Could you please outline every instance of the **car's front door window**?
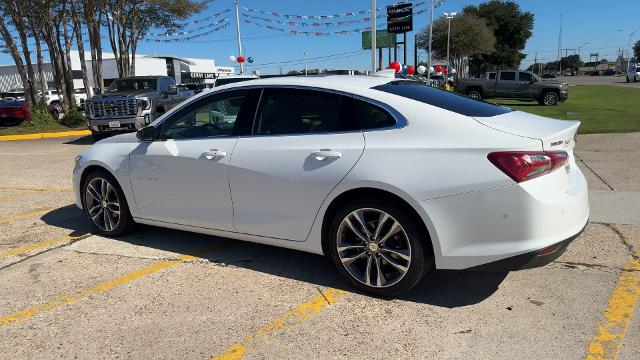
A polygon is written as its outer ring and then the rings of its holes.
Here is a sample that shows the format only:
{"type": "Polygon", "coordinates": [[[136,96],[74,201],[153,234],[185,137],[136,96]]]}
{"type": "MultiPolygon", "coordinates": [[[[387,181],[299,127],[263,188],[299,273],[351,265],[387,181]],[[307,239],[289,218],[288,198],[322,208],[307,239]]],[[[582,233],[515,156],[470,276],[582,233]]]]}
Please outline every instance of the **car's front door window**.
{"type": "Polygon", "coordinates": [[[235,91],[225,95],[215,96],[199,103],[177,114],[167,121],[164,127],[162,138],[167,139],[189,139],[224,136],[230,136],[234,134],[234,128],[241,108],[247,96],[247,91],[235,91]]]}

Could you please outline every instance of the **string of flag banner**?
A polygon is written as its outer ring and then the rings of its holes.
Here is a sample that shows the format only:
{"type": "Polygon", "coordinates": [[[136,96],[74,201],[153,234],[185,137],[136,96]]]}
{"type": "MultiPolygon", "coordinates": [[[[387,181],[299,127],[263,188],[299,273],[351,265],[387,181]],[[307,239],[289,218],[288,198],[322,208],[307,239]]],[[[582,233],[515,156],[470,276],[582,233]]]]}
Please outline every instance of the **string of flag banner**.
{"type": "MultiPolygon", "coordinates": [[[[343,21],[331,22],[314,22],[312,23],[291,21],[274,19],[251,15],[249,14],[242,14],[243,17],[257,21],[297,27],[330,27],[345,26],[360,23],[367,23],[371,21],[371,17],[360,18],[343,21]]],[[[405,20],[411,17],[409,14],[408,16],[394,19],[390,22],[400,22],[405,20]]],[[[377,15],[376,18],[381,19],[387,19],[387,14],[377,15]]],[[[415,15],[420,15],[428,10],[421,10],[413,14],[415,15]]]]}
{"type": "MultiPolygon", "coordinates": [[[[293,35],[318,36],[318,37],[325,36],[333,36],[346,35],[355,33],[359,33],[371,30],[370,26],[355,29],[345,30],[330,32],[308,31],[302,31],[290,29],[283,28],[270,25],[263,24],[249,20],[245,19],[244,22],[260,27],[293,35]]],[[[378,30],[382,30],[385,28],[381,28],[378,30]]]]}
{"type": "Polygon", "coordinates": [[[187,26],[192,24],[196,24],[210,20],[215,18],[223,14],[225,14],[231,12],[231,8],[229,8],[214,14],[210,15],[202,18],[193,20],[191,21],[179,23],[180,26],[187,26]]]}
{"type": "Polygon", "coordinates": [[[177,38],[166,39],[150,38],[145,38],[144,41],[149,42],[163,43],[180,42],[187,42],[194,39],[201,38],[210,34],[218,31],[229,26],[230,24],[229,19],[225,18],[218,22],[221,24],[205,32],[185,37],[177,38]]]}
{"type": "MultiPolygon", "coordinates": [[[[191,29],[187,30],[175,31],[170,31],[162,33],[150,33],[146,36],[159,37],[183,36],[184,36],[196,33],[203,30],[208,28],[212,28],[226,21],[229,21],[229,18],[224,18],[217,21],[191,29]]],[[[224,14],[222,13],[218,13],[217,16],[224,14]]]]}
{"type": "MultiPolygon", "coordinates": [[[[256,13],[289,19],[330,19],[348,17],[352,17],[371,13],[371,9],[367,9],[358,11],[347,12],[338,14],[326,15],[301,15],[283,14],[276,12],[259,9],[244,7],[242,7],[243,11],[256,13]]],[[[423,6],[427,3],[423,1],[414,4],[414,8],[423,6]]],[[[385,11],[387,7],[382,7],[375,9],[378,11],[385,11]]],[[[395,3],[398,4],[406,3],[407,1],[395,3]]]]}

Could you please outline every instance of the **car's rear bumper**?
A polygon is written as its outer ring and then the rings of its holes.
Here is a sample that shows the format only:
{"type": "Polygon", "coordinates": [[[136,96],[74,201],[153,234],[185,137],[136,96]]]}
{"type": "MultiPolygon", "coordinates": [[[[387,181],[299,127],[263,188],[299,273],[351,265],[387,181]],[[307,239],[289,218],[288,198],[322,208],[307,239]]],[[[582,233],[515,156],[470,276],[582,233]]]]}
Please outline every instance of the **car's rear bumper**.
{"type": "Polygon", "coordinates": [[[589,215],[588,192],[586,180],[576,165],[572,163],[570,173],[563,173],[566,169],[559,169],[547,175],[523,183],[489,189],[419,202],[432,226],[429,230],[433,242],[436,267],[440,269],[468,269],[513,258],[520,260],[531,260],[543,250],[577,236],[586,225],[589,215]]]}
{"type": "Polygon", "coordinates": [[[584,230],[586,226],[576,234],[563,241],[547,246],[547,247],[507,258],[470,268],[470,270],[483,271],[514,271],[539,267],[547,265],[562,255],[566,250],[572,241],[576,239],[584,230]]]}

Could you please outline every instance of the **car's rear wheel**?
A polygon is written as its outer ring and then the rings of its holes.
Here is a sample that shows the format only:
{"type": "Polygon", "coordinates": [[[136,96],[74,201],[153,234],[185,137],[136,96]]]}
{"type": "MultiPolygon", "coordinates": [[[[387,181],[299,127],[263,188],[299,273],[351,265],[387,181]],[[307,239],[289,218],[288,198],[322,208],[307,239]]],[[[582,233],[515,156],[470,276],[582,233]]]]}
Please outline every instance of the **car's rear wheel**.
{"type": "Polygon", "coordinates": [[[552,91],[547,91],[542,94],[541,103],[542,105],[549,106],[553,106],[557,104],[559,100],[558,94],[552,91]]]}
{"type": "Polygon", "coordinates": [[[132,227],[134,223],[129,211],[127,202],[123,192],[114,177],[102,169],[89,174],[84,182],[82,187],[83,205],[85,212],[91,220],[98,232],[108,236],[115,236],[122,235],[132,227]]]}
{"type": "Polygon", "coordinates": [[[371,199],[354,201],[338,210],[331,224],[328,236],[330,255],[339,272],[356,288],[373,295],[388,297],[405,293],[414,287],[431,267],[433,260],[430,250],[425,253],[425,241],[427,237],[401,207],[371,199]]]}
{"type": "Polygon", "coordinates": [[[470,97],[470,98],[478,100],[482,100],[482,94],[477,90],[469,90],[466,92],[466,96],[470,97]]]}

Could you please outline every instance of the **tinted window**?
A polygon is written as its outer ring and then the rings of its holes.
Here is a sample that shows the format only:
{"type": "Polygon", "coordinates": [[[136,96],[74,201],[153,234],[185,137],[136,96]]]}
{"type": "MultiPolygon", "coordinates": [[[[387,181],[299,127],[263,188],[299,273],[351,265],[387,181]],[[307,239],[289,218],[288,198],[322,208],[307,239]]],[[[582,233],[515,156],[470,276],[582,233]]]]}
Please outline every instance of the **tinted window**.
{"type": "Polygon", "coordinates": [[[496,73],[489,73],[488,75],[488,79],[493,80],[495,80],[496,76],[496,73]]]}
{"type": "Polygon", "coordinates": [[[340,122],[347,123],[351,122],[360,129],[373,129],[389,127],[395,125],[395,119],[386,111],[374,105],[367,102],[349,97],[343,96],[340,105],[340,122]]]}
{"type": "Polygon", "coordinates": [[[166,139],[184,139],[201,138],[217,136],[230,136],[234,134],[234,127],[247,97],[247,91],[233,91],[210,96],[189,107],[184,111],[177,113],[165,122],[164,127],[164,132],[162,137],[166,139]]]}
{"type": "Polygon", "coordinates": [[[256,131],[257,134],[271,135],[286,134],[321,133],[353,130],[359,127],[354,116],[340,115],[340,107],[341,99],[339,95],[310,90],[288,89],[265,89],[261,106],[261,113],[256,131]]]}
{"type": "Polygon", "coordinates": [[[524,82],[529,82],[533,80],[533,77],[531,73],[524,72],[520,72],[519,75],[519,81],[524,82]]]}
{"type": "Polygon", "coordinates": [[[515,72],[501,72],[500,75],[500,80],[513,81],[515,80],[515,72]]]}
{"type": "Polygon", "coordinates": [[[392,82],[374,87],[373,89],[401,96],[441,108],[467,116],[482,117],[488,117],[507,113],[512,111],[511,109],[482,101],[475,100],[459,95],[425,85],[421,82],[405,81],[392,81],[392,82]]]}
{"type": "Polygon", "coordinates": [[[111,84],[106,91],[109,92],[137,91],[140,90],[156,90],[157,80],[152,78],[144,79],[139,78],[137,79],[122,79],[114,80],[111,84]]]}

